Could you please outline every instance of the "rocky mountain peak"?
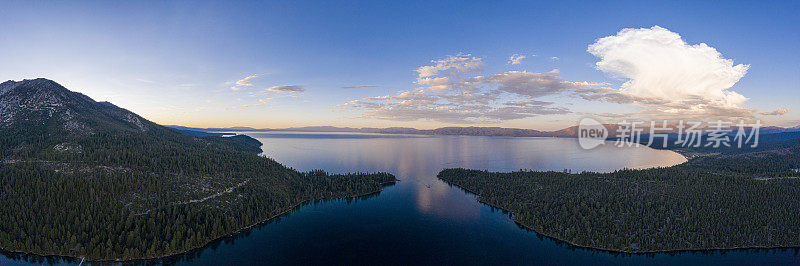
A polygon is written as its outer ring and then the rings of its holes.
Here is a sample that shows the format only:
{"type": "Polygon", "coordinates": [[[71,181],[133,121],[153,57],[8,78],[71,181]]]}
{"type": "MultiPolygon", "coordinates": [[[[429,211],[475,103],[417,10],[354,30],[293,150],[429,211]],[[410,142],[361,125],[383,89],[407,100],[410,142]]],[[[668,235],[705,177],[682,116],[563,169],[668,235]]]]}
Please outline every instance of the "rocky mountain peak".
{"type": "Polygon", "coordinates": [[[129,111],[107,103],[99,103],[80,93],[71,91],[54,81],[42,78],[17,81],[7,81],[0,84],[0,128],[10,128],[16,125],[22,128],[32,129],[57,125],[71,135],[93,134],[98,128],[107,127],[126,128],[144,132],[154,124],[129,111]]]}

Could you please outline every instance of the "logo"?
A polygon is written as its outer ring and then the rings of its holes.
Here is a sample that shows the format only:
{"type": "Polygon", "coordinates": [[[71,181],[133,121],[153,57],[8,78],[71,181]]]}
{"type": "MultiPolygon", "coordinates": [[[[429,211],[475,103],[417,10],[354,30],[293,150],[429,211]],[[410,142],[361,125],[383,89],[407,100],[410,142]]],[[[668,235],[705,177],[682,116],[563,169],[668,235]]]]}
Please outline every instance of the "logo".
{"type": "Polygon", "coordinates": [[[577,135],[580,147],[587,150],[593,149],[601,145],[604,145],[609,133],[607,129],[603,124],[596,120],[591,118],[584,118],[580,120],[577,135]]]}

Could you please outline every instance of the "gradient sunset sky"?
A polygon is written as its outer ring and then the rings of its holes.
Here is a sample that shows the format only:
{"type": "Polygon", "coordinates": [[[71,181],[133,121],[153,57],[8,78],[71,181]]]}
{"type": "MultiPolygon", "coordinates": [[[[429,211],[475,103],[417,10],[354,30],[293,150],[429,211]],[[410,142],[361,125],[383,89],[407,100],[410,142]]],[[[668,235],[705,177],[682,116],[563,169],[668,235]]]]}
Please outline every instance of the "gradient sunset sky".
{"type": "Polygon", "coordinates": [[[159,124],[204,127],[247,126],[265,128],[326,125],[360,127],[386,127],[497,126],[551,130],[571,126],[582,117],[595,116],[609,120],[624,118],[647,118],[682,119],[743,117],[781,126],[800,126],[800,20],[800,1],[764,1],[586,2],[434,1],[284,1],[280,2],[212,1],[79,1],[75,2],[3,1],[0,5],[0,81],[46,77],[97,100],[113,102],[159,124]]]}

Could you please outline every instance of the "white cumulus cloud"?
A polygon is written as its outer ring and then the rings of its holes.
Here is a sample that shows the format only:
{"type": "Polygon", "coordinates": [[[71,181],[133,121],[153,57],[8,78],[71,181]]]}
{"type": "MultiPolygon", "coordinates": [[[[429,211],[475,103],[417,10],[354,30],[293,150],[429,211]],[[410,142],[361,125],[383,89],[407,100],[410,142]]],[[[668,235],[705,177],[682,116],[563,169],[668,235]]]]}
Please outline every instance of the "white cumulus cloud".
{"type": "MultiPolygon", "coordinates": [[[[680,35],[658,26],[649,28],[623,29],[615,35],[598,39],[587,48],[588,52],[600,59],[595,65],[598,70],[625,81],[618,89],[606,83],[565,81],[557,70],[541,73],[522,71],[508,71],[495,74],[481,74],[484,63],[481,58],[466,54],[431,61],[430,65],[417,68],[416,88],[389,95],[358,99],[337,106],[365,111],[363,117],[403,121],[428,120],[452,123],[474,123],[495,122],[539,116],[572,113],[564,105],[540,100],[544,97],[573,97],[585,100],[637,106],[641,109],[630,113],[594,113],[606,117],[636,119],[697,119],[704,120],[748,118],[758,115],[769,116],[787,114],[789,110],[783,109],[767,112],[741,107],[748,98],[730,89],[747,73],[749,65],[734,64],[733,60],[724,58],[720,52],[704,43],[690,44],[683,40],[680,35]]],[[[526,57],[517,54],[508,59],[509,64],[517,64],[526,57]]],[[[554,62],[559,57],[551,57],[554,62]]]]}
{"type": "Polygon", "coordinates": [[[733,60],[724,58],[720,52],[704,43],[696,44],[689,44],[678,34],[658,26],[649,28],[631,29],[623,29],[615,35],[601,38],[588,47],[588,52],[600,58],[595,67],[611,76],[627,80],[618,91],[608,91],[601,95],[588,96],[613,101],[625,101],[643,106],[653,113],[692,115],[723,114],[729,112],[733,115],[745,115],[754,113],[739,106],[748,99],[739,93],[730,90],[747,72],[749,65],[734,64],[733,60]]]}

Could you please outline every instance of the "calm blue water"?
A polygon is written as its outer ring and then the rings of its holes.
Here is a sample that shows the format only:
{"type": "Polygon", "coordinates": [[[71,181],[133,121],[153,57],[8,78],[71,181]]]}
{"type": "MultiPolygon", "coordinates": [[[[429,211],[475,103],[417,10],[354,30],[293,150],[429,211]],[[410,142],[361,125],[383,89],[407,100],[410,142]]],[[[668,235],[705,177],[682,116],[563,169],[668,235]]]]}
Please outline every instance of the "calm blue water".
{"type": "MultiPolygon", "coordinates": [[[[746,264],[799,264],[800,258],[796,249],[747,250],[636,255],[626,255],[572,247],[520,227],[511,220],[506,213],[477,202],[474,196],[435,178],[442,168],[460,167],[504,171],[523,169],[548,170],[597,171],[674,165],[686,160],[673,152],[639,148],[621,148],[606,146],[590,151],[580,150],[575,139],[387,135],[334,133],[250,132],[245,133],[263,142],[264,155],[299,170],[323,169],[330,172],[387,171],[396,175],[401,181],[378,194],[351,200],[320,201],[299,207],[292,212],[239,235],[232,236],[190,253],[150,263],[221,265],[226,264],[303,264],[340,263],[405,264],[416,263],[479,264],[498,263],[521,264],[746,264]]],[[[25,259],[43,259],[39,257],[12,258],[0,256],[0,264],[26,264],[25,259]]]]}

